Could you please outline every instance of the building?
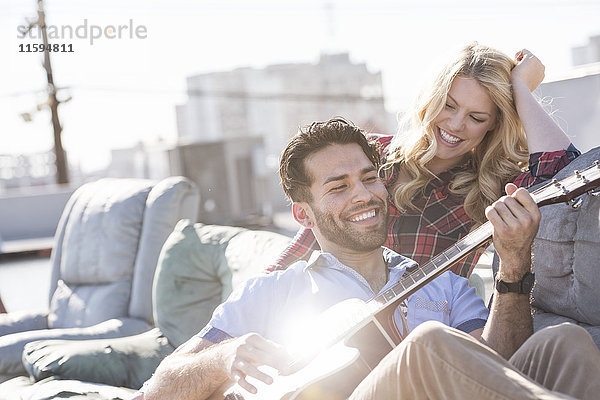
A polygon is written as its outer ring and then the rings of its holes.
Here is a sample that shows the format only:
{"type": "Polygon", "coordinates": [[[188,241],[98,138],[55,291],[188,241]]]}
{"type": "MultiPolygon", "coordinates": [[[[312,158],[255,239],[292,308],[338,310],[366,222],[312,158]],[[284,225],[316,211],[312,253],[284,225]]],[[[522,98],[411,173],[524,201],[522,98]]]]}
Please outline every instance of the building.
{"type": "Polygon", "coordinates": [[[185,176],[197,183],[200,189],[201,203],[197,219],[202,223],[252,227],[266,225],[271,222],[271,201],[266,190],[268,182],[264,165],[264,149],[262,137],[242,137],[240,138],[230,138],[216,141],[185,144],[178,145],[168,152],[172,174],[185,176]]]}
{"type": "Polygon", "coordinates": [[[134,178],[160,180],[172,175],[171,167],[168,152],[174,145],[159,142],[151,144],[140,142],[133,147],[116,149],[111,149],[111,161],[105,173],[105,176],[116,178],[134,178]]]}
{"type": "Polygon", "coordinates": [[[571,50],[573,65],[576,66],[592,63],[600,62],[600,35],[596,35],[589,38],[589,41],[587,45],[572,48],[571,50]]]}
{"type": "Polygon", "coordinates": [[[270,193],[273,209],[280,210],[287,206],[278,183],[277,168],[278,156],[298,127],[319,120],[325,120],[335,116],[343,116],[365,129],[374,132],[392,132],[396,129],[395,117],[385,110],[384,104],[381,73],[369,71],[364,63],[353,63],[347,53],[322,55],[316,64],[307,63],[272,65],[261,69],[253,68],[239,68],[232,71],[201,74],[187,78],[188,102],[176,108],[179,139],[186,143],[202,143],[248,137],[262,138],[264,145],[264,163],[269,176],[266,190],[270,193]]]}

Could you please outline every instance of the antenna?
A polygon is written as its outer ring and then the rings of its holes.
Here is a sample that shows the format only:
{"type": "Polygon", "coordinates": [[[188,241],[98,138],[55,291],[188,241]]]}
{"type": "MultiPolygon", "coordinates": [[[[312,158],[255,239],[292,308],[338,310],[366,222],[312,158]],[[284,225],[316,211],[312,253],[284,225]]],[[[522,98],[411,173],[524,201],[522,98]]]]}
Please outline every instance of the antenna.
{"type": "Polygon", "coordinates": [[[324,0],[323,7],[324,13],[325,33],[326,35],[324,47],[322,51],[326,53],[335,53],[336,49],[335,50],[336,36],[337,36],[336,31],[335,6],[333,0],[324,0]]]}

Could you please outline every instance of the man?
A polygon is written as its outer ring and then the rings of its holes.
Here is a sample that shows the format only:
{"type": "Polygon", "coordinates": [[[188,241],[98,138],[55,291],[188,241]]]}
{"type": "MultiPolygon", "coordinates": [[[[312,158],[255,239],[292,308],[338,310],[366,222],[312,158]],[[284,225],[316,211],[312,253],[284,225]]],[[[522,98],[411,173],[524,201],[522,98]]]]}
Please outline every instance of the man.
{"type": "MultiPolygon", "coordinates": [[[[282,345],[313,320],[312,316],[349,298],[368,299],[393,285],[415,263],[380,246],[385,242],[388,194],[377,173],[379,155],[358,128],[340,118],[321,123],[314,123],[292,139],[281,156],[280,173],[285,194],[292,200],[293,217],[302,225],[313,230],[322,250],[314,254],[308,262],[300,261],[285,271],[249,280],[218,308],[205,328],[163,361],[144,389],[145,399],[206,399],[229,379],[236,381],[240,388],[257,394],[257,381],[269,385],[274,381],[271,372],[258,366],[268,366],[285,374],[291,361],[290,347],[282,345]]],[[[350,399],[427,398],[569,398],[552,390],[582,397],[595,395],[600,386],[588,377],[600,376],[600,366],[596,347],[583,329],[569,325],[535,334],[522,346],[532,332],[529,293],[495,293],[490,316],[482,300],[468,287],[465,279],[446,272],[409,297],[405,322],[412,331],[355,389],[350,399]],[[545,360],[552,353],[558,361],[545,360]],[[562,368],[564,363],[577,370],[562,368]]],[[[508,184],[507,195],[487,210],[487,216],[494,226],[494,243],[501,260],[499,278],[507,282],[519,282],[531,269],[531,246],[540,218],[539,210],[527,191],[508,184]]],[[[317,347],[327,329],[319,325],[316,336],[311,336],[307,352],[317,347]]]]}

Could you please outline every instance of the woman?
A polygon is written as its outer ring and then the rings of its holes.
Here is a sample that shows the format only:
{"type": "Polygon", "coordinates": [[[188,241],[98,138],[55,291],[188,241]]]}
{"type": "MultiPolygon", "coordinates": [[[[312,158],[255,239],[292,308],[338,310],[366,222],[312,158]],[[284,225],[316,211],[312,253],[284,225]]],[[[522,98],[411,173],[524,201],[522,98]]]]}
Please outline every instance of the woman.
{"type": "MultiPolygon", "coordinates": [[[[409,126],[394,136],[376,136],[382,148],[383,167],[381,171],[390,195],[390,213],[386,246],[422,264],[450,246],[476,226],[485,222],[485,208],[501,197],[505,183],[513,181],[518,185],[527,187],[551,177],[579,154],[562,131],[541,107],[531,93],[544,78],[544,66],[530,51],[523,50],[516,54],[516,61],[494,49],[474,43],[465,47],[438,75],[429,89],[418,98],[409,126]]],[[[300,258],[307,258],[318,246],[311,231],[301,229],[289,246],[270,269],[281,269],[300,258]]],[[[466,277],[470,275],[479,257],[479,253],[475,253],[453,266],[452,271],[466,277]]]]}

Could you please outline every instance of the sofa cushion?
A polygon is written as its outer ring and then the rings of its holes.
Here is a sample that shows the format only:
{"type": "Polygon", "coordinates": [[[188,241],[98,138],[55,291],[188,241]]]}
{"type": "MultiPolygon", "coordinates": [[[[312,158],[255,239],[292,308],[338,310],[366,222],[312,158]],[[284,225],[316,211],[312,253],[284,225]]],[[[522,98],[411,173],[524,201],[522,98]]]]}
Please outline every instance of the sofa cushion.
{"type": "MultiPolygon", "coordinates": [[[[576,209],[563,203],[540,208],[542,219],[538,233],[534,242],[534,268],[537,282],[533,290],[533,299],[532,304],[538,311],[535,318],[551,323],[552,319],[548,315],[542,316],[543,313],[549,313],[568,318],[581,323],[593,326],[600,326],[600,275],[597,270],[600,260],[600,197],[584,196],[582,205],[576,209]]],[[[579,157],[556,175],[559,180],[570,176],[576,169],[581,170],[600,157],[600,148],[596,148],[579,157]]]]}
{"type": "Polygon", "coordinates": [[[112,319],[90,327],[80,328],[56,329],[45,329],[22,332],[6,335],[0,337],[0,349],[2,349],[0,360],[0,370],[2,374],[7,376],[24,373],[25,371],[22,362],[22,355],[24,347],[27,343],[38,340],[55,339],[81,340],[88,339],[114,338],[137,334],[144,332],[152,328],[146,322],[139,319],[112,319]]]}
{"type": "Polygon", "coordinates": [[[38,381],[54,375],[59,379],[73,379],[139,389],[145,381],[149,379],[161,360],[174,350],[167,340],[157,328],[142,334],[123,338],[79,341],[61,340],[45,340],[32,342],[26,345],[23,354],[23,363],[27,371],[34,380],[38,381]]]}
{"type": "Polygon", "coordinates": [[[108,284],[94,285],[82,285],[69,287],[63,280],[59,280],[51,301],[48,319],[48,326],[53,329],[58,328],[85,327],[95,325],[112,318],[127,317],[127,304],[129,300],[131,280],[125,280],[108,284]]]}
{"type": "Polygon", "coordinates": [[[600,260],[600,198],[587,197],[580,208],[575,210],[568,206],[558,205],[542,209],[543,218],[547,220],[534,243],[534,265],[537,282],[533,292],[533,305],[543,310],[571,318],[592,325],[600,325],[600,275],[597,270],[600,260]],[[575,230],[570,236],[562,234],[571,229],[575,230]]]}
{"type": "Polygon", "coordinates": [[[147,196],[153,184],[153,181],[139,180],[101,179],[101,180],[87,184],[78,189],[73,196],[74,203],[66,223],[62,247],[69,250],[62,252],[59,278],[70,284],[95,284],[115,282],[131,276],[136,256],[147,196]]]}
{"type": "Polygon", "coordinates": [[[536,311],[534,319],[534,331],[537,331],[546,327],[558,325],[566,322],[578,325],[586,329],[596,344],[600,349],[600,326],[590,325],[568,317],[549,312],[545,312],[538,308],[536,311]]]}
{"type": "Polygon", "coordinates": [[[188,221],[180,221],[162,249],[154,281],[154,308],[156,324],[174,346],[178,346],[200,331],[208,321],[217,305],[226,299],[233,287],[249,277],[261,273],[289,243],[290,238],[276,233],[263,231],[252,231],[237,227],[195,224],[188,221]]]}
{"type": "Polygon", "coordinates": [[[19,311],[12,311],[9,313],[0,314],[0,337],[11,334],[21,332],[40,329],[44,329],[48,328],[47,322],[48,312],[36,311],[30,311],[23,310],[19,311]]]}

